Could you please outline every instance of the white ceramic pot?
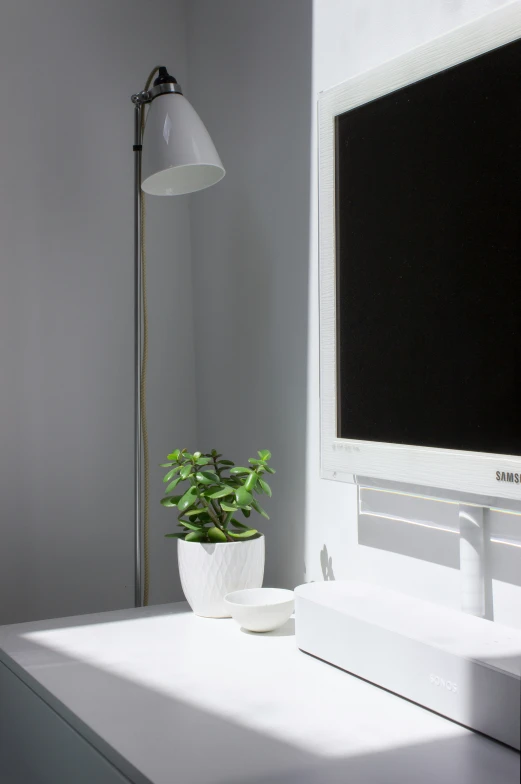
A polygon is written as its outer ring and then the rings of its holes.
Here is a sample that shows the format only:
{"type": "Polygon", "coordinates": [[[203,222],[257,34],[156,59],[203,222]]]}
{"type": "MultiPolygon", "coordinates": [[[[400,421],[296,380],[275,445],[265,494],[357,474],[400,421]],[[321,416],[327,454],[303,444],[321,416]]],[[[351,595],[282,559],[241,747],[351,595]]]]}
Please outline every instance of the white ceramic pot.
{"type": "Polygon", "coordinates": [[[248,541],[210,544],[190,542],[178,539],[178,559],[180,578],[184,594],[193,611],[198,615],[209,617],[231,617],[230,608],[224,603],[224,597],[231,592],[248,588],[260,588],[263,583],[265,555],[265,540],[262,534],[259,538],[248,541]]]}

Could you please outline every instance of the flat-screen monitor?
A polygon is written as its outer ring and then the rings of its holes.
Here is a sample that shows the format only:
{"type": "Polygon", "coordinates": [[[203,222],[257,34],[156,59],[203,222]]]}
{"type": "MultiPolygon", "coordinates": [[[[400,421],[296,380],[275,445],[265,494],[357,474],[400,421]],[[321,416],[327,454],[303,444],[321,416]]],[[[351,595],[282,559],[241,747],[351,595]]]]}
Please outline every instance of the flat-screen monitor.
{"type": "Polygon", "coordinates": [[[320,96],[321,374],[322,416],[322,466],[325,477],[367,476],[488,496],[521,498],[521,11],[503,12],[473,23],[320,96]]]}

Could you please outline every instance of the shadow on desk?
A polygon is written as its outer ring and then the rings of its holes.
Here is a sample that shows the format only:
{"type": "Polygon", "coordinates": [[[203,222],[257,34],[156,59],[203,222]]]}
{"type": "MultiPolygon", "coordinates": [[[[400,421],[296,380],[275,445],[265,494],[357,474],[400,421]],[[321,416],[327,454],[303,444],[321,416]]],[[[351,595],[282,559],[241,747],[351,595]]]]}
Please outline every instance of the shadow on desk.
{"type": "MultiPolygon", "coordinates": [[[[115,660],[102,667],[91,664],[87,655],[80,660],[46,646],[24,640],[24,655],[36,663],[29,672],[3,654],[3,663],[24,682],[22,687],[42,698],[62,719],[89,743],[127,780],[136,784],[308,784],[519,784],[519,755],[487,739],[462,731],[462,736],[360,754],[354,752],[356,738],[344,754],[325,749],[323,755],[291,740],[291,734],[276,725],[276,717],[269,713],[269,698],[264,704],[257,693],[254,708],[244,700],[243,722],[237,712],[237,690],[245,689],[242,680],[236,687],[232,676],[222,686],[219,676],[219,666],[232,673],[238,662],[218,661],[216,667],[209,650],[207,667],[214,666],[216,695],[222,697],[219,709],[203,708],[168,691],[167,681],[163,691],[122,673],[125,664],[115,660]],[[260,721],[266,711],[265,729],[253,726],[247,711],[257,711],[260,721]],[[227,692],[236,700],[236,714],[231,716],[227,706],[227,692]]],[[[74,769],[75,762],[44,723],[37,730],[38,756],[32,752],[35,730],[20,711],[0,698],[0,774],[5,770],[20,771],[12,782],[54,784],[58,781],[89,784],[84,771],[74,769]]],[[[308,727],[325,728],[339,716],[317,715],[316,705],[307,720],[308,727]]],[[[189,662],[184,660],[176,666],[189,668],[189,662]]],[[[273,666],[273,659],[266,658],[266,667],[273,666]]],[[[255,667],[247,676],[256,679],[255,667]]],[[[186,668],[187,678],[193,677],[193,672],[186,668]]],[[[317,663],[317,681],[322,665],[317,663]]],[[[294,699],[290,687],[287,700],[294,699]]]]}

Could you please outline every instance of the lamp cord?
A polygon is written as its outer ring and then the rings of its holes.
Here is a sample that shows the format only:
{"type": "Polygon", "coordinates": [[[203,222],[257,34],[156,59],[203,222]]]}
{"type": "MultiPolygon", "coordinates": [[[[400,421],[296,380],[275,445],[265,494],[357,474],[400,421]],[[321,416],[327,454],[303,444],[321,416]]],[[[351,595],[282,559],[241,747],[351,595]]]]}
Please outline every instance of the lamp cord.
{"type": "MultiPolygon", "coordinates": [[[[141,190],[140,207],[140,235],[142,310],[143,323],[142,340],[142,357],[140,383],[140,417],[142,437],[143,456],[144,492],[143,525],[144,577],[143,605],[148,607],[149,599],[150,575],[149,525],[150,499],[150,472],[149,449],[146,403],[147,371],[148,359],[148,319],[145,233],[146,221],[145,192],[141,190]]],[[[148,91],[154,76],[159,69],[157,65],[149,75],[144,90],[148,91]]],[[[145,124],[145,111],[143,106],[141,117],[141,139],[143,140],[145,124]]]]}

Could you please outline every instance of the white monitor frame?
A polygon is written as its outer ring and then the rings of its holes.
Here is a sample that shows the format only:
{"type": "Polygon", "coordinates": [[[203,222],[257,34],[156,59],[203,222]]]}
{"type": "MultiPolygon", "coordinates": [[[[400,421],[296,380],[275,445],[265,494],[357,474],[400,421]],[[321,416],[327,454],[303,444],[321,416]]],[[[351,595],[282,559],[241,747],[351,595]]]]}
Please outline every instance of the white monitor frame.
{"type": "Polygon", "coordinates": [[[488,499],[521,499],[521,456],[510,456],[337,438],[337,384],[335,214],[335,142],[334,129],[336,116],[356,107],[505,44],[521,38],[521,2],[516,1],[415,49],[387,63],[322,93],[319,98],[319,225],[320,247],[320,386],[321,408],[321,471],[324,478],[355,482],[357,477],[368,477],[384,482],[411,485],[421,489],[438,488],[463,495],[472,494],[488,499]],[[496,472],[500,472],[500,479],[496,480],[496,472]],[[507,481],[511,473],[513,481],[507,481]]]}

